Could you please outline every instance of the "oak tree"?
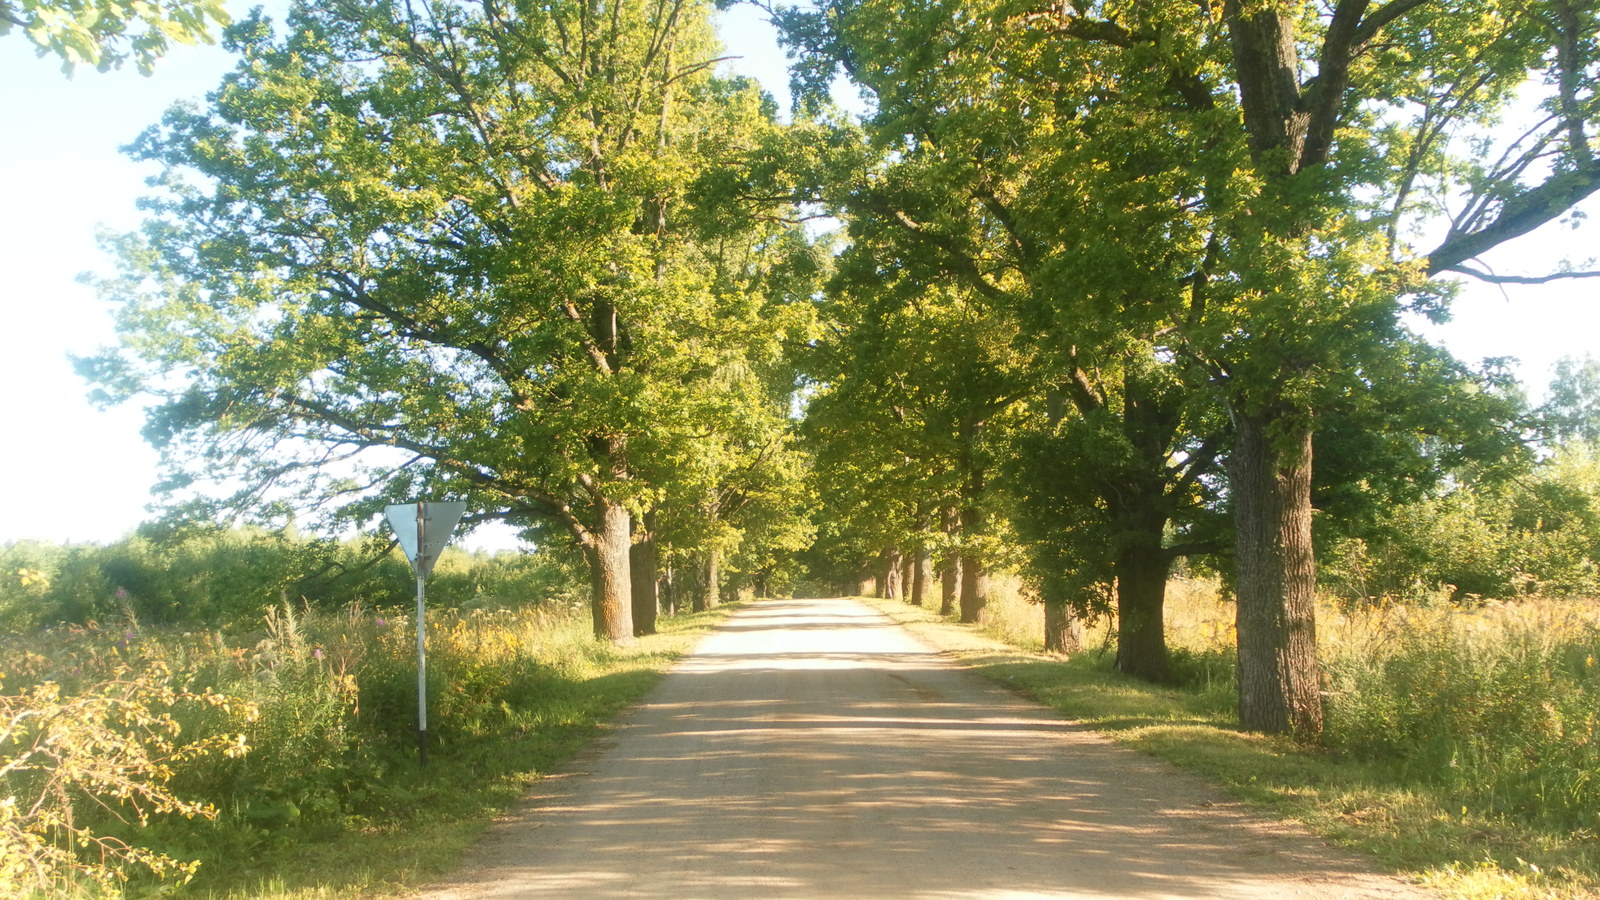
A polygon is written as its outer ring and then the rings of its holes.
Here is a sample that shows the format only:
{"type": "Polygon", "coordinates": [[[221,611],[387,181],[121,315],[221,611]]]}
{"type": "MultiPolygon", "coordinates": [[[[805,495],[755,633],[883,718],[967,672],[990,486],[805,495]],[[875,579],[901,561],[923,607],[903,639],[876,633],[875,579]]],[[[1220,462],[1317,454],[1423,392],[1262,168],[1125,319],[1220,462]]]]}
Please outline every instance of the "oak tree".
{"type": "Polygon", "coordinates": [[[723,390],[718,374],[749,364],[781,339],[794,281],[780,271],[786,248],[805,248],[789,201],[755,191],[750,175],[778,157],[787,138],[770,102],[749,82],[714,75],[718,57],[708,4],[694,0],[570,0],[540,5],[419,0],[373,4],[348,1],[295,6],[281,39],[259,15],[228,31],[242,62],[200,110],[177,107],[133,146],[133,155],[163,167],[144,232],[118,241],[125,272],[106,289],[123,302],[123,348],[87,365],[111,395],[155,394],[148,431],[178,478],[234,479],[239,507],[295,495],[359,521],[387,499],[446,493],[468,499],[477,516],[560,528],[582,547],[591,572],[595,633],[617,641],[633,637],[629,559],[636,516],[660,501],[671,465],[694,456],[702,436],[742,416],[743,395],[723,390]]]}

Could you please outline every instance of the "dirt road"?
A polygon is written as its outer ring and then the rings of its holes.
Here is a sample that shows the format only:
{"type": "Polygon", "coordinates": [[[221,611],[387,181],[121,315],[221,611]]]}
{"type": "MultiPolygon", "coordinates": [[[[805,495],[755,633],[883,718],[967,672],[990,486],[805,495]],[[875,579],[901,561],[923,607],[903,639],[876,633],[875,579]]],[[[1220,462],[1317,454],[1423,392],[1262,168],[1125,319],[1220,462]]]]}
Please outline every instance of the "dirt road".
{"type": "Polygon", "coordinates": [[[1017,898],[1404,898],[1428,896],[1394,880],[1362,873],[1358,865],[1286,826],[1252,817],[1195,779],[1111,743],[952,666],[872,608],[848,599],[757,602],[712,635],[568,775],[548,779],[526,805],[493,828],[453,883],[427,896],[444,898],[872,898],[1002,900],[1017,898]]]}

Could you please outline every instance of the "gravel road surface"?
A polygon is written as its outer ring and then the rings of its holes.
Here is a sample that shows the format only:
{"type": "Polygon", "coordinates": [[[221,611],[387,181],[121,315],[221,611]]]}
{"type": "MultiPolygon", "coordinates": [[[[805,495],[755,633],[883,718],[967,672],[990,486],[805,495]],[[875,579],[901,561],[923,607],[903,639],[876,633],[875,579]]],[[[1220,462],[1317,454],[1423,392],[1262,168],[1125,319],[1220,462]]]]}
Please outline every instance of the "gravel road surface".
{"type": "Polygon", "coordinates": [[[1290,826],[1251,815],[1199,780],[1106,740],[953,665],[874,609],[853,600],[760,601],[741,610],[673,670],[650,696],[565,774],[545,779],[525,803],[494,825],[452,882],[426,893],[431,900],[670,898],[902,898],[906,900],[1014,900],[1018,898],[1416,898],[1432,896],[1395,879],[1379,876],[1290,826]]]}

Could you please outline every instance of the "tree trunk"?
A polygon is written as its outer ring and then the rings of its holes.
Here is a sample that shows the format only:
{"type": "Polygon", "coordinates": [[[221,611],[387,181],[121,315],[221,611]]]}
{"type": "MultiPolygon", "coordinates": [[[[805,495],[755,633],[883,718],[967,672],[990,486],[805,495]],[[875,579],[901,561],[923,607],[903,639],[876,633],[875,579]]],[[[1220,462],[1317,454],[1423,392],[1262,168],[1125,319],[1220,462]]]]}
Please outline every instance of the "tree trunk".
{"type": "Polygon", "coordinates": [[[989,584],[989,576],[985,564],[974,554],[964,554],[961,561],[960,622],[970,624],[978,623],[987,604],[989,584]]]}
{"type": "Polygon", "coordinates": [[[914,564],[910,600],[911,604],[921,607],[925,604],[928,590],[933,580],[933,563],[931,551],[924,545],[919,545],[914,554],[914,564]]]}
{"type": "Polygon", "coordinates": [[[720,550],[713,548],[706,551],[703,563],[703,582],[694,602],[694,610],[698,612],[716,608],[720,602],[720,550]]]}
{"type": "Polygon", "coordinates": [[[644,636],[656,633],[659,597],[658,592],[659,578],[657,562],[657,549],[654,536],[647,531],[641,539],[633,544],[630,553],[630,574],[632,586],[633,629],[636,636],[644,636]]]}
{"type": "MultiPolygon", "coordinates": [[[[940,570],[941,590],[940,616],[951,616],[956,609],[962,578],[961,558],[958,551],[953,546],[946,549],[940,570]]],[[[946,508],[944,512],[944,526],[946,534],[952,537],[958,536],[960,532],[960,518],[955,508],[946,508]]]]}
{"type": "Polygon", "coordinates": [[[618,643],[629,643],[635,637],[632,616],[630,563],[631,533],[631,517],[624,505],[600,499],[597,503],[598,525],[585,548],[591,572],[593,626],[596,637],[618,643]]]}
{"type": "Polygon", "coordinates": [[[1047,599],[1044,605],[1044,650],[1050,653],[1071,654],[1082,650],[1084,631],[1082,622],[1074,613],[1070,605],[1063,600],[1057,599],[1047,599]]]}
{"type": "Polygon", "coordinates": [[[1162,520],[1158,518],[1155,530],[1141,529],[1140,533],[1124,533],[1126,542],[1115,560],[1117,579],[1118,639],[1117,668],[1124,673],[1147,681],[1162,682],[1169,680],[1168,654],[1164,638],[1164,597],[1170,559],[1162,548],[1162,520]]]}
{"type": "Polygon", "coordinates": [[[983,422],[964,416],[959,429],[960,451],[958,465],[963,474],[960,501],[960,525],[962,534],[960,616],[960,622],[971,624],[978,622],[987,603],[988,589],[988,572],[980,543],[988,532],[984,505],[986,501],[986,471],[979,457],[978,438],[984,427],[983,422]]]}
{"type": "Polygon", "coordinates": [[[903,589],[901,577],[901,552],[897,549],[891,548],[884,551],[881,558],[883,574],[880,597],[884,599],[900,599],[903,595],[903,589]]]}
{"type": "Polygon", "coordinates": [[[1271,733],[1290,733],[1303,740],[1317,739],[1323,726],[1319,663],[1316,654],[1314,603],[1315,573],[1312,540],[1311,474],[1312,470],[1312,431],[1309,415],[1298,411],[1288,416],[1253,415],[1235,411],[1236,444],[1228,466],[1235,505],[1240,722],[1243,728],[1271,733]],[[1276,447],[1269,426],[1273,421],[1294,423],[1276,447]]]}
{"type": "MultiPolygon", "coordinates": [[[[667,564],[660,572],[659,585],[659,598],[661,611],[667,615],[675,615],[679,612],[678,593],[676,575],[671,555],[669,553],[667,564]]],[[[658,566],[660,557],[660,547],[657,550],[658,566]]]]}
{"type": "MultiPolygon", "coordinates": [[[[978,622],[987,603],[989,578],[986,563],[979,552],[970,546],[964,546],[960,555],[961,576],[960,605],[960,621],[969,624],[978,622]]],[[[968,540],[984,533],[985,524],[983,511],[974,506],[970,506],[961,513],[963,535],[968,540]]]]}

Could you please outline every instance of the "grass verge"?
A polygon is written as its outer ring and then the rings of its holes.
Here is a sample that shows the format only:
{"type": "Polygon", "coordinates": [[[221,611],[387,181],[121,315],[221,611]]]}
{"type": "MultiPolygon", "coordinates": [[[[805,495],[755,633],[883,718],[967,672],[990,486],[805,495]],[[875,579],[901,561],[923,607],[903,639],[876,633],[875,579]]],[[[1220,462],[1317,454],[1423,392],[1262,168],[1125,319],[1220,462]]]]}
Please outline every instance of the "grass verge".
{"type": "Polygon", "coordinates": [[[659,634],[640,639],[631,646],[615,647],[574,634],[551,642],[547,678],[536,698],[506,718],[505,728],[441,738],[423,769],[413,759],[391,765],[381,808],[368,817],[320,827],[291,824],[262,837],[248,859],[208,859],[198,878],[179,893],[221,900],[318,900],[356,897],[383,898],[404,896],[451,871],[495,816],[516,802],[538,779],[562,766],[604,730],[615,715],[643,697],[673,663],[736,607],[730,604],[708,612],[661,619],[659,634]]]}
{"type": "Polygon", "coordinates": [[[1110,668],[1110,656],[1090,650],[1065,659],[1023,650],[930,611],[898,602],[868,599],[870,603],[976,673],[1006,685],[1104,733],[1112,739],[1210,779],[1242,799],[1299,822],[1335,844],[1368,856],[1379,866],[1462,900],[1576,900],[1600,897],[1600,844],[1593,835],[1543,830],[1513,821],[1477,816],[1448,792],[1384,763],[1361,760],[1285,740],[1237,731],[1233,693],[1223,684],[1200,689],[1164,688],[1124,677],[1110,668]]]}

